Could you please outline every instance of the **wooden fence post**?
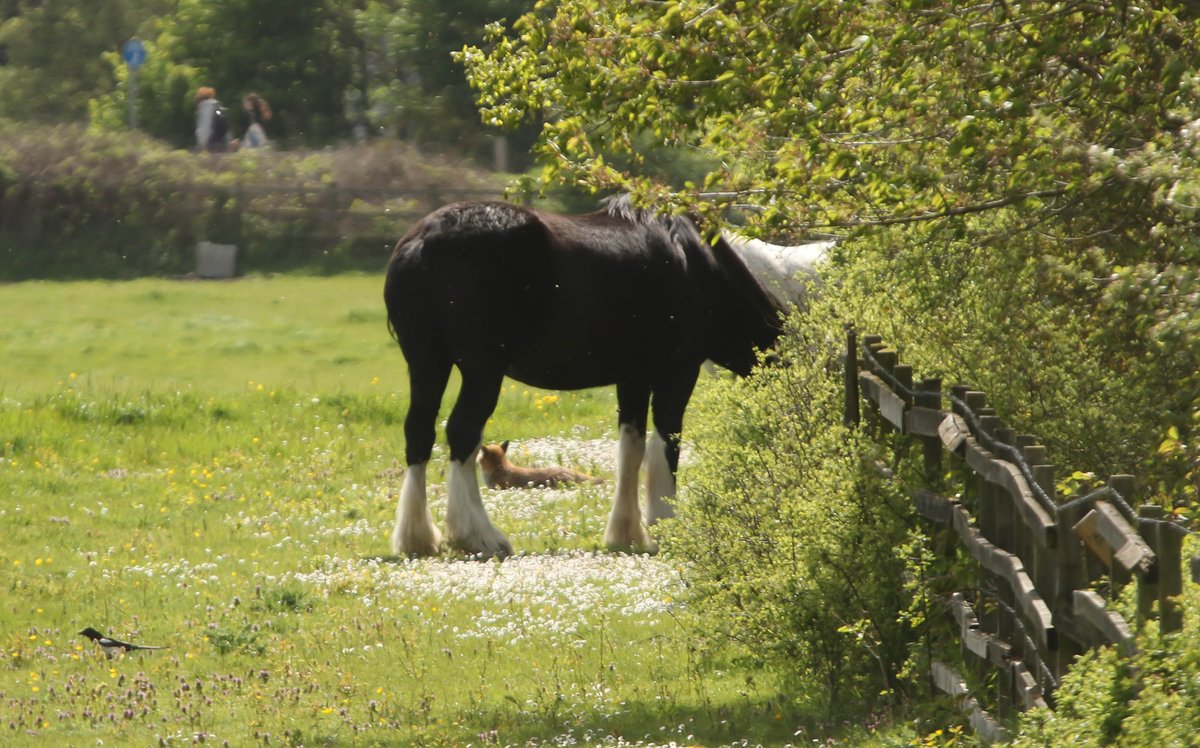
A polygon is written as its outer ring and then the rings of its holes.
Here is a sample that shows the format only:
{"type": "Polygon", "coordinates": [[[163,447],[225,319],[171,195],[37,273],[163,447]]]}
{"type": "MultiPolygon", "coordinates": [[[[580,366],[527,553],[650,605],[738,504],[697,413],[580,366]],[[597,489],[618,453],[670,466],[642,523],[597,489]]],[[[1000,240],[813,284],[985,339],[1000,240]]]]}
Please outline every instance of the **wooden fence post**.
{"type": "Polygon", "coordinates": [[[860,422],[860,399],[858,381],[858,354],[857,333],[853,324],[846,324],[846,347],[844,367],[845,400],[844,407],[844,424],[848,429],[858,426],[860,422]]]}
{"type": "Polygon", "coordinates": [[[1161,546],[1159,542],[1159,525],[1164,513],[1160,505],[1142,505],[1138,509],[1137,531],[1147,543],[1155,555],[1155,562],[1148,574],[1139,580],[1138,591],[1138,610],[1139,624],[1157,618],[1160,611],[1156,610],[1155,603],[1159,602],[1160,592],[1159,578],[1162,565],[1161,546]]]}
{"type": "MultiPolygon", "coordinates": [[[[926,482],[932,486],[940,486],[942,479],[942,446],[940,438],[936,436],[928,437],[921,437],[923,452],[924,474],[926,482]]],[[[941,405],[941,391],[942,383],[939,378],[925,378],[919,383],[913,404],[940,411],[941,405]]]]}
{"type": "MultiPolygon", "coordinates": [[[[898,352],[885,346],[881,343],[871,347],[877,362],[884,372],[894,379],[898,360],[898,352]]],[[[894,425],[887,417],[879,418],[879,424],[883,429],[882,433],[893,433],[901,430],[894,425]]],[[[891,388],[891,384],[887,377],[883,377],[884,382],[891,388]]]]}
{"type": "MultiPolygon", "coordinates": [[[[1030,533],[1021,531],[1017,539],[1017,547],[1014,551],[1021,559],[1030,573],[1031,578],[1035,578],[1034,548],[1037,544],[1030,533]]],[[[1036,437],[1030,434],[1017,433],[1013,445],[1023,455],[1025,448],[1036,445],[1036,437]]],[[[1022,521],[1019,526],[1022,530],[1026,529],[1022,521]]]]}
{"type": "MultiPolygon", "coordinates": [[[[994,513],[996,545],[1010,553],[1019,556],[1020,545],[1026,534],[1026,529],[1012,498],[1005,489],[997,486],[994,490],[997,503],[994,513]]],[[[998,631],[1001,639],[1011,644],[1014,651],[1024,659],[1025,655],[1025,645],[1018,635],[1020,630],[1016,613],[1017,601],[1008,583],[1001,583],[999,587],[999,597],[1013,613],[1004,612],[1000,615],[998,631]]],[[[1011,668],[1003,668],[999,679],[1009,690],[1010,707],[1014,698],[1016,685],[1011,668]]],[[[1006,444],[1011,442],[1013,434],[1012,430],[1000,424],[993,429],[991,436],[997,442],[1006,444]]]]}
{"type": "MultiPolygon", "coordinates": [[[[1058,561],[1056,548],[1043,546],[1039,543],[1035,543],[1033,549],[1034,581],[1044,600],[1053,603],[1057,596],[1057,571],[1058,561]]],[[[1054,467],[1046,464],[1046,448],[1040,444],[1025,448],[1023,456],[1030,469],[1033,481],[1050,500],[1052,505],[1056,505],[1055,498],[1054,467]]]]}
{"type": "Polygon", "coordinates": [[[1080,654],[1085,650],[1089,642],[1081,641],[1064,634],[1078,633],[1077,619],[1075,615],[1075,590],[1085,590],[1088,584],[1087,563],[1088,550],[1077,532],[1075,527],[1090,508],[1086,503],[1061,504],[1056,514],[1057,526],[1057,595],[1054,601],[1054,615],[1072,622],[1071,626],[1064,626],[1060,628],[1059,647],[1055,660],[1056,677],[1062,677],[1080,654]]]}
{"type": "MultiPolygon", "coordinates": [[[[1001,523],[1000,515],[1005,513],[1010,503],[1004,489],[984,479],[980,484],[980,500],[976,516],[978,525],[985,538],[995,545],[1011,552],[1011,548],[1007,548],[999,543],[998,530],[1001,523]]],[[[979,413],[980,430],[990,438],[994,438],[996,430],[1003,427],[1001,419],[994,415],[979,413]]],[[[984,409],[990,413],[992,409],[984,409]]]]}
{"type": "MultiPolygon", "coordinates": [[[[883,362],[879,360],[878,354],[884,347],[881,336],[873,334],[863,336],[859,344],[861,348],[871,353],[875,360],[867,362],[867,368],[874,373],[876,364],[883,367],[883,362]]],[[[868,408],[865,416],[867,432],[874,437],[878,437],[883,433],[882,418],[877,407],[868,408]]],[[[856,389],[858,384],[856,379],[856,389]]]]}
{"type": "MultiPolygon", "coordinates": [[[[1059,604],[1062,599],[1062,592],[1059,587],[1060,579],[1058,571],[1062,563],[1062,534],[1055,528],[1055,547],[1044,547],[1035,543],[1035,584],[1044,600],[1050,608],[1052,617],[1057,618],[1063,611],[1059,604]]],[[[1074,654],[1074,646],[1064,641],[1062,633],[1064,627],[1055,622],[1057,636],[1051,652],[1044,659],[1056,680],[1060,680],[1065,671],[1064,660],[1068,665],[1074,654]]],[[[1036,463],[1045,460],[1044,446],[1041,450],[1041,461],[1030,462],[1033,479],[1053,504],[1057,507],[1054,465],[1036,463]]],[[[1058,512],[1052,515],[1056,520],[1058,512]]],[[[1026,457],[1035,456],[1027,453],[1026,457]]]]}
{"type": "MultiPolygon", "coordinates": [[[[1020,519],[1016,506],[1010,497],[1006,495],[1007,500],[1002,503],[997,518],[997,544],[1011,553],[1017,554],[1016,528],[1024,521],[1020,519]]],[[[992,437],[999,443],[1011,445],[1015,438],[1015,431],[1007,427],[996,428],[992,437]]]]}
{"type": "Polygon", "coordinates": [[[1160,626],[1163,634],[1182,630],[1184,621],[1183,610],[1178,597],[1183,594],[1182,541],[1188,533],[1186,529],[1168,520],[1159,525],[1160,547],[1160,604],[1162,615],[1160,626]]]}
{"type": "Polygon", "coordinates": [[[896,392],[905,402],[906,408],[911,407],[914,403],[914,392],[913,373],[911,365],[897,363],[894,367],[893,374],[896,379],[900,390],[896,392]]]}
{"type": "MultiPolygon", "coordinates": [[[[986,406],[986,394],[980,391],[967,388],[962,391],[961,398],[965,404],[964,413],[968,412],[976,417],[978,412],[986,406]]],[[[983,491],[988,482],[981,476],[973,471],[971,475],[975,476],[973,481],[975,489],[970,503],[964,502],[973,513],[977,515],[982,501],[983,491]]],[[[964,493],[964,499],[969,498],[964,493]]]]}

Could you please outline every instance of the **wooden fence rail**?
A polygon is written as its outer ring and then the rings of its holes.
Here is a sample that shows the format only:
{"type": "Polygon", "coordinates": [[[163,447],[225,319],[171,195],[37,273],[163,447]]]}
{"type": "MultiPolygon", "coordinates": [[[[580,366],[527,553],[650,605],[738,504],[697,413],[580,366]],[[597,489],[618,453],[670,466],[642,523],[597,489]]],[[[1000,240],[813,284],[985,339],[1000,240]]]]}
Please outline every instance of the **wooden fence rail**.
{"type": "MultiPolygon", "coordinates": [[[[940,379],[914,380],[913,372],[878,336],[866,335],[860,345],[855,330],[849,328],[845,361],[845,419],[848,425],[859,423],[861,398],[873,406],[868,416],[886,427],[920,440],[927,483],[938,485],[947,451],[961,459],[967,478],[960,498],[945,497],[924,486],[911,494],[919,515],[953,530],[964,548],[982,569],[977,591],[955,594],[950,604],[966,659],[999,672],[994,702],[1001,712],[1051,704],[1060,679],[1078,655],[1092,647],[1111,644],[1130,650],[1134,642],[1130,626],[1096,589],[1114,598],[1130,580],[1138,583],[1138,625],[1156,619],[1162,632],[1178,631],[1184,623],[1177,599],[1183,589],[1182,543],[1189,530],[1169,519],[1157,504],[1131,508],[1136,479],[1128,475],[1113,475],[1103,488],[1064,502],[1056,496],[1055,468],[1034,436],[1014,432],[987,403],[986,393],[959,385],[944,393],[940,379]]],[[[962,687],[963,678],[942,663],[935,663],[934,683],[962,700],[979,735],[989,742],[1003,739],[1003,730],[962,687]]]]}
{"type": "Polygon", "coordinates": [[[225,200],[237,220],[238,231],[244,219],[254,216],[276,220],[310,220],[309,235],[325,242],[349,235],[368,234],[379,231],[381,222],[386,228],[383,237],[394,242],[416,219],[449,202],[468,200],[499,199],[500,191],[467,188],[445,189],[426,188],[404,189],[348,185],[335,182],[280,184],[248,184],[240,181],[227,187],[205,187],[191,190],[202,198],[197,210],[210,211],[213,200],[225,200]]]}

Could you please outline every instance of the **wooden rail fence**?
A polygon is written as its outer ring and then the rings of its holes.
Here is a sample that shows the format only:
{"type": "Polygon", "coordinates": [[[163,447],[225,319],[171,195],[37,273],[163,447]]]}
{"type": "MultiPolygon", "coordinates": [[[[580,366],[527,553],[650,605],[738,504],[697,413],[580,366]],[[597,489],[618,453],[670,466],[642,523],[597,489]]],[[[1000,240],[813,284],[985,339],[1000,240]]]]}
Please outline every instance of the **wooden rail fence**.
{"type": "MultiPolygon", "coordinates": [[[[1112,644],[1131,652],[1134,642],[1130,626],[1096,589],[1113,598],[1129,581],[1137,581],[1138,624],[1155,619],[1163,632],[1178,631],[1184,624],[1177,598],[1183,590],[1182,542],[1189,530],[1168,518],[1158,505],[1130,506],[1136,482],[1132,475],[1113,475],[1103,488],[1062,502],[1056,495],[1055,468],[1034,436],[1014,432],[988,405],[985,393],[960,385],[943,392],[940,379],[914,380],[913,372],[877,335],[864,336],[860,347],[856,331],[848,329],[845,363],[845,419],[848,425],[860,423],[860,399],[873,405],[869,417],[879,425],[921,441],[926,482],[936,486],[944,472],[944,453],[956,454],[968,477],[960,498],[945,497],[924,486],[911,493],[919,515],[954,530],[963,547],[983,568],[977,590],[953,594],[950,604],[965,658],[980,672],[998,671],[994,693],[987,700],[1002,713],[1053,704],[1054,690],[1076,657],[1089,648],[1112,644]]],[[[978,735],[988,743],[1005,739],[1004,730],[968,691],[963,677],[946,664],[934,662],[932,676],[938,688],[960,698],[978,735]]]]}
{"type": "Polygon", "coordinates": [[[394,243],[413,221],[446,203],[463,200],[500,199],[500,191],[468,188],[442,189],[429,188],[399,189],[346,185],[335,182],[280,184],[249,184],[239,181],[227,187],[216,188],[205,186],[194,191],[204,198],[199,210],[210,211],[213,200],[225,200],[235,219],[239,233],[243,220],[254,217],[276,220],[308,220],[306,234],[315,239],[326,242],[349,236],[371,235],[383,231],[380,237],[394,243]]]}

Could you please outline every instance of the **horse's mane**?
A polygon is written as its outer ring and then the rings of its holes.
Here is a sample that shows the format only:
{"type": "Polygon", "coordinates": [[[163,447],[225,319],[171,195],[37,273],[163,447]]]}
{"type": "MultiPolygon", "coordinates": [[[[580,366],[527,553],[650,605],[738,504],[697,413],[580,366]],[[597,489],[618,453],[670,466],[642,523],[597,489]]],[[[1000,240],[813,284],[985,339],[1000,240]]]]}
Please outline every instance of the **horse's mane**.
{"type": "Polygon", "coordinates": [[[772,325],[778,326],[786,313],[783,303],[763,285],[737,251],[718,233],[712,243],[703,239],[694,219],[686,215],[665,215],[649,209],[637,207],[628,192],[608,197],[601,201],[602,208],[609,216],[637,224],[658,226],[665,231],[673,243],[680,248],[691,247],[705,248],[721,270],[739,287],[746,291],[759,314],[772,325]]]}
{"type": "Polygon", "coordinates": [[[684,215],[667,215],[634,205],[630,194],[624,193],[605,198],[601,202],[602,208],[609,216],[632,223],[661,227],[676,245],[683,246],[704,243],[693,220],[684,215]]]}

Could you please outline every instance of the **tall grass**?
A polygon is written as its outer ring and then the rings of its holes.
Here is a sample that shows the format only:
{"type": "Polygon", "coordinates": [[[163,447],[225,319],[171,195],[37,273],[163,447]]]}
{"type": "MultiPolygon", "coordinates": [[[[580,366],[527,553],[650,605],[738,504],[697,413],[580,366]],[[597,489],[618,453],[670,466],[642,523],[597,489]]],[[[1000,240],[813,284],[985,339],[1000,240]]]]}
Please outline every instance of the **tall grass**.
{"type": "MultiPolygon", "coordinates": [[[[611,484],[570,491],[485,492],[494,519],[520,551],[505,563],[471,563],[451,556],[414,562],[385,555],[403,468],[401,422],[406,402],[403,360],[385,332],[378,277],[337,278],[252,278],[224,284],[157,281],[17,285],[0,288],[0,355],[6,363],[0,381],[0,737],[4,745],[91,744],[365,745],[780,744],[807,730],[795,695],[781,695],[768,674],[747,675],[721,661],[703,659],[693,639],[681,570],[668,560],[599,552],[611,484]],[[87,626],[169,649],[108,660],[77,631],[87,626]]],[[[546,393],[509,382],[487,434],[516,440],[527,459],[554,459],[611,477],[612,392],[546,393]]],[[[436,520],[445,512],[439,485],[431,489],[436,520]]]]}

